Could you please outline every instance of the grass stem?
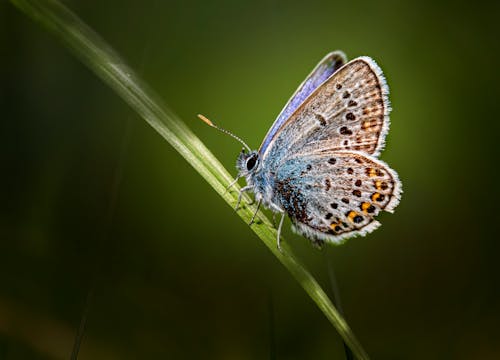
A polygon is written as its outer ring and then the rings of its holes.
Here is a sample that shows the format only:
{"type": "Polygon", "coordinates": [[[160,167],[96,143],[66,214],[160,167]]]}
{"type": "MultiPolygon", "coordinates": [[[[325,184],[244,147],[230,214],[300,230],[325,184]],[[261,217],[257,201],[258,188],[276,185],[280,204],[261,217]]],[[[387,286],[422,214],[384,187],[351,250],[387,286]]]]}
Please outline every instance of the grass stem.
{"type": "MultiPolygon", "coordinates": [[[[226,192],[225,190],[233,178],[217,159],[192,132],[157,96],[135,73],[105,41],[73,13],[56,0],[10,0],[15,6],[51,32],[103,81],[110,87],[169,143],[214,189],[232,208],[236,205],[238,191],[226,192]]],[[[253,224],[251,228],[277,258],[288,270],[329,320],[358,359],[368,359],[367,355],[349,327],[315,279],[299,261],[290,248],[285,243],[283,254],[278,250],[276,244],[276,231],[269,220],[260,212],[257,219],[262,220],[253,224]]],[[[253,209],[245,205],[237,213],[247,224],[252,216],[253,209]]]]}

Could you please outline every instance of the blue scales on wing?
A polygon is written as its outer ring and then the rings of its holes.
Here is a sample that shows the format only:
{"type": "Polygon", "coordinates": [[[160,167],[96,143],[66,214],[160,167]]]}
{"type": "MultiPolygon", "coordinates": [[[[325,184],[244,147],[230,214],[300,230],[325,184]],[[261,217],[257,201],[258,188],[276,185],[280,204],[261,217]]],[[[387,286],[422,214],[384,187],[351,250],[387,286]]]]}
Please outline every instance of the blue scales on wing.
{"type": "Polygon", "coordinates": [[[288,157],[301,152],[312,152],[318,150],[327,150],[337,151],[350,150],[359,151],[377,157],[380,153],[384,146],[384,140],[389,127],[389,119],[390,105],[387,97],[388,91],[382,72],[372,59],[365,57],[358,57],[342,67],[316,89],[275,132],[270,144],[261,155],[261,159],[267,168],[273,169],[288,157]]]}

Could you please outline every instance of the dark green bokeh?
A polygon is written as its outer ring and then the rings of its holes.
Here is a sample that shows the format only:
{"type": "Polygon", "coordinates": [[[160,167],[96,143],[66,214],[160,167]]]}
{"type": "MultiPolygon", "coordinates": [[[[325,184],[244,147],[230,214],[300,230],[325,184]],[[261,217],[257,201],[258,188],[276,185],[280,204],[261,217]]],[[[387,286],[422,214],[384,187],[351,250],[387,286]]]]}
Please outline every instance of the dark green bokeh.
{"type": "MultiPolygon", "coordinates": [[[[395,215],[381,215],[382,227],[372,234],[320,252],[286,229],[285,236],[326,288],[330,288],[328,263],[334,266],[347,321],[373,359],[487,359],[500,357],[498,322],[500,318],[497,260],[500,248],[494,226],[500,221],[496,139],[500,120],[496,112],[499,96],[499,4],[421,1],[411,2],[171,1],[143,1],[72,2],[67,4],[129,61],[228,167],[233,168],[239,145],[202,124],[194,115],[201,112],[242,137],[256,149],[278,112],[301,81],[325,53],[342,48],[350,58],[368,54],[379,63],[388,79],[393,107],[391,132],[382,158],[400,173],[405,192],[395,215]]],[[[52,37],[4,1],[0,5],[2,32],[2,64],[0,152],[2,158],[0,232],[0,359],[68,359],[89,291],[88,321],[80,355],[81,359],[191,358],[248,359],[276,357],[291,359],[344,358],[340,338],[318,309],[251,231],[177,153],[52,37]]]]}

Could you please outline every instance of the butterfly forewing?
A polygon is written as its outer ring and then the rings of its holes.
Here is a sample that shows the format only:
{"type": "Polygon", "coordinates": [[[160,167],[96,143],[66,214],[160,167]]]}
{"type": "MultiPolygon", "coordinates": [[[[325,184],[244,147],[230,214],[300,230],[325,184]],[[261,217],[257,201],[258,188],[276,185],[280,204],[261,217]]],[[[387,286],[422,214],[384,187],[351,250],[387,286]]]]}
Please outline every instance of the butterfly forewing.
{"type": "Polygon", "coordinates": [[[308,76],[291,97],[270,129],[261,146],[260,151],[262,153],[264,152],[278,130],[283,124],[295,111],[314,90],[315,90],[334,73],[346,63],[346,57],[344,53],[340,51],[334,51],[325,56],[308,76]]]}
{"type": "Polygon", "coordinates": [[[288,159],[276,170],[275,191],[278,200],[283,206],[295,225],[295,229],[303,235],[320,243],[324,240],[337,243],[344,238],[365,234],[375,229],[380,224],[373,218],[382,210],[391,212],[399,202],[401,190],[399,181],[395,172],[382,161],[358,152],[339,151],[319,154],[315,153],[302,154],[288,159]]]}
{"type": "Polygon", "coordinates": [[[355,150],[374,155],[378,155],[383,147],[385,137],[389,124],[388,116],[390,109],[387,97],[388,91],[385,80],[379,67],[370,58],[361,57],[351,61],[337,71],[304,101],[287,121],[283,123],[272,139],[272,145],[267,148],[262,157],[264,162],[269,162],[271,167],[289,156],[302,152],[355,150]]]}

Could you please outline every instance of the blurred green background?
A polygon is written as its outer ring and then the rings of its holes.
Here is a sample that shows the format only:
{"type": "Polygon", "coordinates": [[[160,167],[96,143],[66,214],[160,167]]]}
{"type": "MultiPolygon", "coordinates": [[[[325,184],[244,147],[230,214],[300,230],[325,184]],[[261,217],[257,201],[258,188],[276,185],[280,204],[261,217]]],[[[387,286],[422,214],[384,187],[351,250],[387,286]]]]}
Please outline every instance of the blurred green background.
{"type": "MultiPolygon", "coordinates": [[[[240,145],[196,120],[200,112],[242,137],[256,149],[284,104],[305,76],[328,51],[342,48],[350,58],[362,55],[372,56],[383,69],[391,89],[392,125],[383,159],[400,173],[405,193],[394,215],[381,215],[382,228],[367,237],[354,239],[343,245],[318,251],[286,227],[285,238],[330,293],[332,288],[328,268],[333,265],[346,319],[372,359],[500,359],[499,237],[495,228],[500,221],[498,175],[499,91],[499,3],[442,1],[234,1],[180,0],[112,1],[67,1],[67,5],[114,47],[144,78],[233,173],[240,145]]],[[[83,313],[87,322],[79,359],[127,359],[150,358],[179,359],[345,359],[342,344],[335,330],[294,280],[239,217],[166,142],[56,40],[6,1],[0,2],[1,30],[0,213],[0,359],[68,359],[83,313]]]]}

